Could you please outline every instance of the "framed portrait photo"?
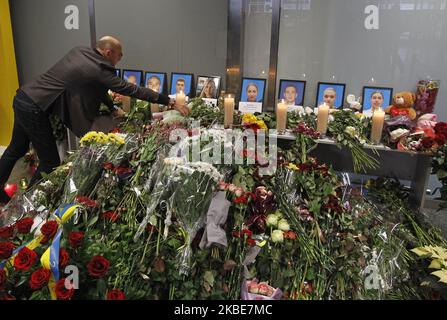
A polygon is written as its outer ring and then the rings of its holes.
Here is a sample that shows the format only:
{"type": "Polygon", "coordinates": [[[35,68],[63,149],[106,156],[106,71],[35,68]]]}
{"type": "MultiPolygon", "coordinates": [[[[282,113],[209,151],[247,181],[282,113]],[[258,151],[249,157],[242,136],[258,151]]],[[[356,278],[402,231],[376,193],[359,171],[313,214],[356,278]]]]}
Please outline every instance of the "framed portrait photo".
{"type": "Polygon", "coordinates": [[[181,91],[183,91],[186,96],[190,96],[192,94],[193,86],[193,74],[187,73],[171,73],[171,80],[170,93],[171,95],[175,95],[181,91]]]}
{"type": "Polygon", "coordinates": [[[159,93],[164,93],[168,90],[166,90],[167,84],[167,75],[166,73],[158,72],[152,72],[147,71],[145,74],[144,86],[155,91],[159,93]]]}
{"type": "Polygon", "coordinates": [[[139,70],[123,69],[123,79],[128,82],[141,86],[143,77],[143,71],[139,70]]]}
{"type": "Polygon", "coordinates": [[[242,80],[242,84],[240,98],[240,102],[255,102],[262,103],[264,99],[266,80],[257,78],[247,78],[243,77],[242,80]]]}
{"type": "Polygon", "coordinates": [[[332,108],[342,108],[343,106],[344,98],[345,94],[346,84],[341,83],[337,83],[319,82],[317,89],[316,108],[320,105],[325,102],[332,108]]]}
{"type": "Polygon", "coordinates": [[[217,99],[219,95],[221,82],[221,77],[219,76],[200,76],[200,74],[197,78],[196,92],[196,96],[199,97],[209,99],[217,99]]]}
{"type": "Polygon", "coordinates": [[[378,87],[364,86],[362,93],[362,113],[368,112],[372,113],[373,109],[380,108],[384,109],[391,105],[393,94],[393,88],[382,87],[378,87]]]}
{"type": "Polygon", "coordinates": [[[281,100],[283,99],[286,105],[293,106],[302,106],[304,102],[304,98],[306,83],[306,81],[292,80],[281,79],[279,86],[278,99],[281,100]]]}
{"type": "Polygon", "coordinates": [[[115,69],[115,72],[117,76],[121,78],[121,69],[115,69]]]}

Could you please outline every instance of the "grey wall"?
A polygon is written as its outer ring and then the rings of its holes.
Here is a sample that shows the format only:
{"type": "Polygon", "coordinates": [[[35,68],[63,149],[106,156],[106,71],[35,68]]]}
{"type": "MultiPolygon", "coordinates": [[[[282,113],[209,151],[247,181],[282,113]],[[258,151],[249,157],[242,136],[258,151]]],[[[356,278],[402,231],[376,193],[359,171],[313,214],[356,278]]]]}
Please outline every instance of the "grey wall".
{"type": "Polygon", "coordinates": [[[17,64],[20,84],[24,84],[45,71],[61,58],[65,53],[73,47],[79,45],[90,45],[90,35],[88,15],[88,0],[9,0],[17,64]],[[79,30],[69,30],[65,29],[64,22],[67,15],[64,12],[65,7],[71,4],[78,6],[79,10],[79,30]]]}
{"type": "Polygon", "coordinates": [[[115,35],[123,42],[124,56],[122,60],[116,67],[120,68],[139,69],[152,71],[167,72],[170,80],[169,73],[175,72],[195,73],[195,79],[199,75],[220,75],[225,87],[227,35],[228,0],[154,0],[150,1],[140,0],[95,0],[97,38],[106,35],[115,35]]]}

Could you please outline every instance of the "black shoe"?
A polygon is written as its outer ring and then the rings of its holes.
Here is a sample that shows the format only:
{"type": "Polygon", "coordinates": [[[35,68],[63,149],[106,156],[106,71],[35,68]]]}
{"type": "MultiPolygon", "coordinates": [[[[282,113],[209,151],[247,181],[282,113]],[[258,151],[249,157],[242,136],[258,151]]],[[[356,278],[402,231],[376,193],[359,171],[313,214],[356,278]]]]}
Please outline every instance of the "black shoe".
{"type": "Polygon", "coordinates": [[[7,204],[10,200],[10,198],[3,189],[4,188],[0,187],[0,204],[7,204]]]}

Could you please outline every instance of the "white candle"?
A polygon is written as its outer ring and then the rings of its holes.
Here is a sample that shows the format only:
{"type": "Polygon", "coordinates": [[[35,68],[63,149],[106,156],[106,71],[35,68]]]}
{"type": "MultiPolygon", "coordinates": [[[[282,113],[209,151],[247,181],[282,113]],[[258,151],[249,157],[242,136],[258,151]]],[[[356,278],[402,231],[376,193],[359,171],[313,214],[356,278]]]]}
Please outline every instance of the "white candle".
{"type": "Polygon", "coordinates": [[[374,111],[372,118],[372,123],[371,138],[370,138],[372,143],[376,144],[380,143],[381,137],[382,137],[382,133],[384,122],[385,113],[382,109],[378,109],[374,111]]]}
{"type": "Polygon", "coordinates": [[[185,95],[183,91],[180,91],[180,92],[176,94],[176,104],[179,105],[184,105],[185,103],[185,95]]]}
{"type": "Polygon", "coordinates": [[[276,114],[277,130],[280,131],[284,131],[286,130],[287,118],[287,107],[283,100],[277,104],[276,114]]]}
{"type": "Polygon", "coordinates": [[[320,105],[318,109],[317,124],[317,130],[320,134],[325,135],[327,131],[329,114],[329,106],[325,103],[321,105],[320,105]]]}
{"type": "Polygon", "coordinates": [[[231,126],[233,123],[234,105],[235,105],[234,98],[230,95],[224,99],[224,126],[231,126]]]}

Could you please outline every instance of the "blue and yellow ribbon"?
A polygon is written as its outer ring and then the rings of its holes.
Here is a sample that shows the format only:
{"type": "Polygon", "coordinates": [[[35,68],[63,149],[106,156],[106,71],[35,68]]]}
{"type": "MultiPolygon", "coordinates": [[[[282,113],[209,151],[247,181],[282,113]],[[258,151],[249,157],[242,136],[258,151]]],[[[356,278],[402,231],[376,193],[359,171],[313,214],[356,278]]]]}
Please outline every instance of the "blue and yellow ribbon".
{"type": "Polygon", "coordinates": [[[54,238],[50,247],[45,251],[40,260],[43,268],[47,269],[51,271],[51,275],[48,284],[52,300],[57,300],[55,289],[56,283],[59,279],[59,263],[60,241],[63,229],[63,224],[72,218],[76,209],[80,205],[66,205],[65,207],[57,209],[54,215],[59,225],[59,228],[54,238]]]}
{"type": "MultiPolygon", "coordinates": [[[[54,215],[59,226],[56,234],[51,244],[41,257],[40,261],[43,268],[50,270],[51,274],[48,285],[52,299],[56,301],[57,297],[55,291],[55,286],[60,277],[59,270],[59,261],[60,241],[63,229],[63,224],[72,218],[79,205],[67,205],[62,208],[58,208],[55,212],[54,215]]],[[[26,244],[19,247],[14,250],[12,256],[8,259],[0,263],[0,269],[3,269],[8,260],[12,266],[13,265],[15,256],[22,248],[26,247],[32,250],[40,246],[45,236],[41,235],[26,244]]]]}

